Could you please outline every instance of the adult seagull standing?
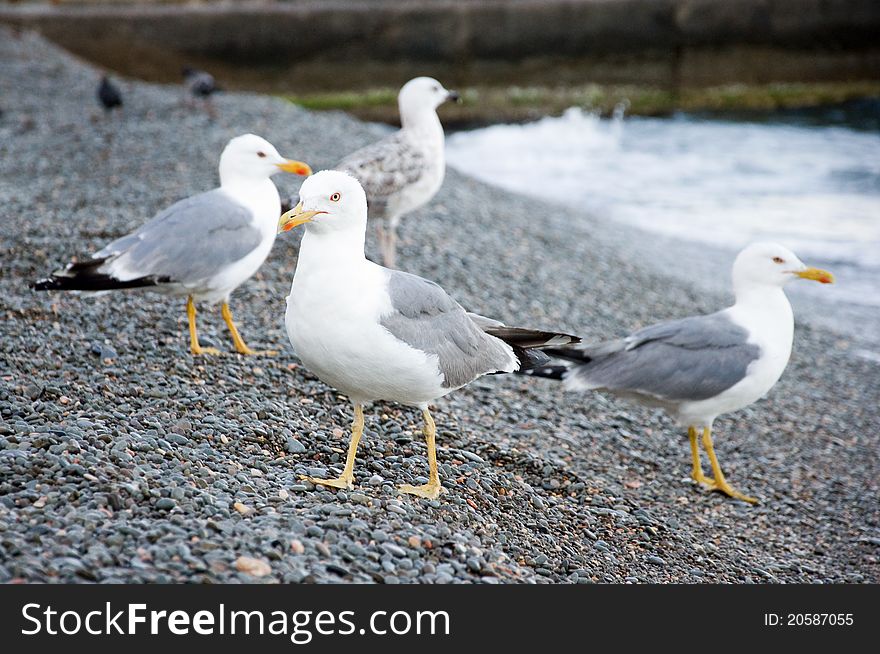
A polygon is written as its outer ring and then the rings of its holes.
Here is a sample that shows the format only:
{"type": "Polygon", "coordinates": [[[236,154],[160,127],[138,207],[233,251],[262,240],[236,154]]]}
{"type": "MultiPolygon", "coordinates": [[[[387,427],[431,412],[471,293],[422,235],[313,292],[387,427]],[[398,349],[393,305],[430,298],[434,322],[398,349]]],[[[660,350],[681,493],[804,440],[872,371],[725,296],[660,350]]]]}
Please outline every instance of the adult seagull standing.
{"type": "Polygon", "coordinates": [[[307,176],[312,171],[306,164],[282,157],[273,145],[259,136],[247,134],[229,140],[219,160],[220,187],[189,197],[170,206],[135,231],[114,241],[84,260],[69,264],[51,277],[37,281],[31,286],[36,290],[106,291],[116,289],[146,288],[168,294],[186,297],[191,349],[193,354],[218,354],[217,349],[200,346],[197,335],[195,301],[222,302],[221,313],[230,331],[236,350],[242,354],[257,354],[245,344],[234,323],[228,304],[230,293],[255,273],[267,257],[275,239],[281,204],[279,194],[270,177],[281,171],[307,176]]]}
{"type": "Polygon", "coordinates": [[[430,472],[429,481],[423,486],[401,485],[400,492],[436,499],[442,490],[436,460],[435,425],[427,405],[485,374],[514,371],[550,360],[532,349],[578,342],[577,338],[562,334],[504,327],[502,323],[467,312],[437,284],[411,274],[385,268],[365,259],[364,250],[368,198],[358,181],[342,171],[321,171],[305,181],[300,191],[300,204],[280,217],[279,232],[306,223],[284,321],[292,344],[302,363],[323,381],[349,396],[355,408],[352,435],[343,472],[335,479],[306,478],[314,483],[340,488],[352,488],[355,453],[364,429],[363,404],[385,399],[422,409],[430,472]]]}
{"type": "Polygon", "coordinates": [[[682,426],[687,426],[693,462],[692,479],[709,488],[750,503],[758,501],[732,488],[726,480],[716,457],[711,432],[715,418],[724,413],[744,408],[766,395],[783,373],[791,354],[794,324],[792,308],[783,290],[785,283],[798,278],[832,284],[834,277],[830,272],[807,266],[791,251],[775,243],[755,243],[741,251],[734,262],[732,276],[736,303],[727,309],[708,315],[691,317],[646,327],[622,339],[605,343],[546,350],[548,354],[568,361],[569,365],[540,367],[529,370],[524,374],[563,380],[566,389],[575,391],[590,390],[606,391],[650,406],[661,407],[682,426]],[[698,430],[702,430],[702,442],[713,471],[713,479],[703,475],[698,445],[698,430]]]}
{"type": "Polygon", "coordinates": [[[384,265],[394,267],[396,263],[396,229],[402,216],[427,204],[441,187],[445,176],[445,140],[443,128],[436,111],[439,106],[449,100],[458,101],[461,97],[454,91],[449,91],[437,80],[427,77],[419,77],[411,80],[402,87],[398,95],[401,129],[388,137],[354,152],[337,164],[336,169],[350,173],[358,179],[366,191],[370,217],[377,221],[377,231],[384,265]]]}

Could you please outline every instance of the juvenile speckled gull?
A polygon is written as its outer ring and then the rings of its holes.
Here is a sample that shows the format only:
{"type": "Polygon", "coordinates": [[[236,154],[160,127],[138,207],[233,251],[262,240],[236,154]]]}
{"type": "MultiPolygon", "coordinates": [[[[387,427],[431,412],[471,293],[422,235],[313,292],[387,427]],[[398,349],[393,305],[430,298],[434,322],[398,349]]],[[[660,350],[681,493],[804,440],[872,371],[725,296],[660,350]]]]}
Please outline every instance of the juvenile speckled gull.
{"type": "Polygon", "coordinates": [[[387,267],[394,267],[396,262],[396,228],[402,216],[424,205],[432,199],[442,185],[445,174],[445,153],[444,132],[436,111],[441,104],[449,100],[459,100],[458,93],[446,90],[436,79],[421,77],[408,81],[400,90],[398,100],[402,128],[388,137],[354,152],[337,164],[336,168],[349,173],[358,179],[366,191],[370,218],[376,221],[383,262],[387,267]]]}
{"type": "Polygon", "coordinates": [[[802,278],[828,283],[834,282],[831,273],[804,265],[790,250],[774,243],[756,243],[744,249],[736,258],[732,275],[736,301],[734,305],[720,312],[649,326],[619,340],[606,343],[546,350],[549,355],[570,361],[569,365],[540,367],[525,372],[530,375],[562,379],[566,389],[606,391],[651,406],[661,407],[680,424],[688,427],[693,463],[692,478],[709,488],[748,502],[757,501],[732,488],[725,479],[715,455],[711,434],[712,424],[718,415],[743,408],[763,397],[781,377],[790,357],[793,339],[793,312],[782,287],[791,279],[802,278]],[[697,438],[697,429],[702,429],[702,441],[713,470],[713,478],[708,478],[702,473],[697,438]]]}
{"type": "Polygon", "coordinates": [[[283,158],[268,141],[248,133],[232,139],[221,154],[219,167],[220,187],[182,200],[167,208],[135,231],[112,242],[96,253],[34,284],[35,290],[105,291],[115,289],[145,288],[176,296],[186,296],[191,348],[193,354],[217,353],[217,349],[201,347],[198,340],[195,317],[195,301],[222,302],[222,315],[231,333],[235,349],[242,354],[254,354],[241,337],[233,321],[228,303],[231,292],[256,272],[267,257],[275,240],[280,209],[280,196],[270,177],[281,170],[305,176],[311,172],[307,164],[283,158]]]}
{"type": "Polygon", "coordinates": [[[407,273],[391,270],[368,261],[363,254],[368,205],[363,189],[353,177],[339,171],[322,171],[303,182],[298,206],[283,215],[278,227],[282,232],[301,224],[306,224],[287,307],[285,320],[290,341],[304,365],[322,380],[350,397],[355,415],[347,458],[342,474],[336,479],[308,478],[314,483],[343,488],[352,488],[355,453],[364,428],[363,404],[375,400],[387,400],[418,407],[423,411],[430,472],[429,482],[422,486],[402,485],[400,491],[434,499],[442,490],[436,462],[435,427],[427,404],[485,374],[513,371],[550,360],[532,349],[578,342],[576,338],[562,334],[504,327],[502,323],[467,312],[435,283],[407,273]]]}

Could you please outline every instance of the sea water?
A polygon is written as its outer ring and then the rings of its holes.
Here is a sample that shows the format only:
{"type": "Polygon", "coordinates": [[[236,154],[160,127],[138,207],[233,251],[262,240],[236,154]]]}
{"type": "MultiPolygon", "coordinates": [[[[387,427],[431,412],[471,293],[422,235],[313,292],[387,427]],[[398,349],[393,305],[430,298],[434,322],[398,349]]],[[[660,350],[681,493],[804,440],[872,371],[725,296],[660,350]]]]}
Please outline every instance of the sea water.
{"type": "Polygon", "coordinates": [[[753,240],[773,240],[790,247],[806,262],[825,264],[844,279],[828,296],[830,301],[856,303],[870,313],[880,312],[880,103],[869,103],[852,108],[739,116],[681,115],[665,118],[624,117],[620,111],[610,120],[579,109],[570,109],[562,117],[548,117],[529,124],[501,125],[451,134],[446,143],[449,164],[481,180],[515,191],[582,208],[604,219],[619,221],[647,230],[729,249],[732,253],[753,240]]]}

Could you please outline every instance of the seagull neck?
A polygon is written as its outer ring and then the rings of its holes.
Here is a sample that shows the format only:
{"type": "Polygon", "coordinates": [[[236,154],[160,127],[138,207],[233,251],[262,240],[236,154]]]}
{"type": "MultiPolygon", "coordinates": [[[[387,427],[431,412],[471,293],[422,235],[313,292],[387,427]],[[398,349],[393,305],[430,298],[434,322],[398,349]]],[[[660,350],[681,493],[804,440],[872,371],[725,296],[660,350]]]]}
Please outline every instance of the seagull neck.
{"type": "Polygon", "coordinates": [[[260,179],[232,174],[228,173],[224,175],[221,169],[220,178],[220,185],[222,189],[234,195],[241,194],[246,194],[250,195],[257,191],[277,194],[277,189],[271,179],[267,177],[260,179]]]}
{"type": "Polygon", "coordinates": [[[742,321],[755,327],[765,323],[773,324],[776,330],[781,329],[790,333],[793,329],[793,312],[789,301],[782,288],[775,286],[765,286],[743,285],[735,289],[736,302],[731,309],[742,321]]]}
{"type": "Polygon", "coordinates": [[[782,288],[777,286],[751,286],[736,289],[736,302],[727,312],[735,323],[745,328],[749,333],[749,342],[757,344],[768,361],[774,361],[780,375],[789,358],[793,341],[794,319],[792,308],[782,288]]]}
{"type": "Polygon", "coordinates": [[[311,267],[347,267],[359,262],[367,261],[364,253],[365,243],[365,230],[348,229],[325,233],[307,229],[301,243],[299,257],[300,262],[311,267]]]}
{"type": "Polygon", "coordinates": [[[782,288],[777,286],[765,285],[742,284],[734,286],[735,300],[736,305],[751,306],[771,306],[781,304],[788,304],[788,300],[782,288]]]}
{"type": "Polygon", "coordinates": [[[403,129],[409,132],[416,132],[433,136],[438,136],[443,137],[443,127],[435,110],[427,110],[425,111],[409,112],[405,113],[401,110],[401,125],[403,129]]]}

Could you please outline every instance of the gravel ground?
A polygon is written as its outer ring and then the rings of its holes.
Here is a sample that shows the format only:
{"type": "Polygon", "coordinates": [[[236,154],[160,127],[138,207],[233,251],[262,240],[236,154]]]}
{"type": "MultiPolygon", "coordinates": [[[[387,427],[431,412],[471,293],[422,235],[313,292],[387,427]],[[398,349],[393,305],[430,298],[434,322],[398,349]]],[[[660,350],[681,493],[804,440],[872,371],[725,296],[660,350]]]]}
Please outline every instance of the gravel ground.
{"type": "MultiPolygon", "coordinates": [[[[353,492],[332,492],[298,481],[299,473],[322,474],[343,461],[350,417],[348,403],[301,368],[288,345],[282,317],[298,248],[295,233],[279,238],[268,264],[232,298],[239,323],[251,346],[281,348],[280,356],[193,358],[188,351],[184,307],[156,295],[116,294],[93,298],[31,293],[25,283],[129,230],[172,201],[215,184],[217,155],[229,137],[249,130],[263,135],[288,155],[321,167],[373,139],[381,129],[338,114],[313,114],[271,98],[237,93],[220,96],[216,122],[181,106],[179,89],[124,82],[126,113],[109,119],[99,116],[94,96],[98,72],[29,34],[18,40],[0,31],[0,250],[4,254],[0,271],[0,580],[67,582],[564,582],[879,582],[878,364],[856,356],[851,340],[822,328],[798,326],[790,369],[765,401],[718,421],[716,445],[731,481],[763,502],[755,508],[699,489],[690,482],[687,440],[662,415],[597,396],[562,396],[553,382],[509,376],[488,377],[438,402],[439,459],[447,494],[437,502],[395,495],[395,483],[422,481],[427,469],[418,412],[384,404],[370,409],[353,492]]],[[[466,306],[510,323],[578,331],[586,336],[615,335],[646,322],[719,307],[728,297],[696,291],[644,257],[625,256],[644,235],[496,190],[452,172],[434,204],[403,223],[401,268],[438,280],[466,306]]],[[[231,349],[218,310],[201,311],[203,343],[231,349]]],[[[277,179],[284,192],[295,192],[296,179],[277,179]]]]}

